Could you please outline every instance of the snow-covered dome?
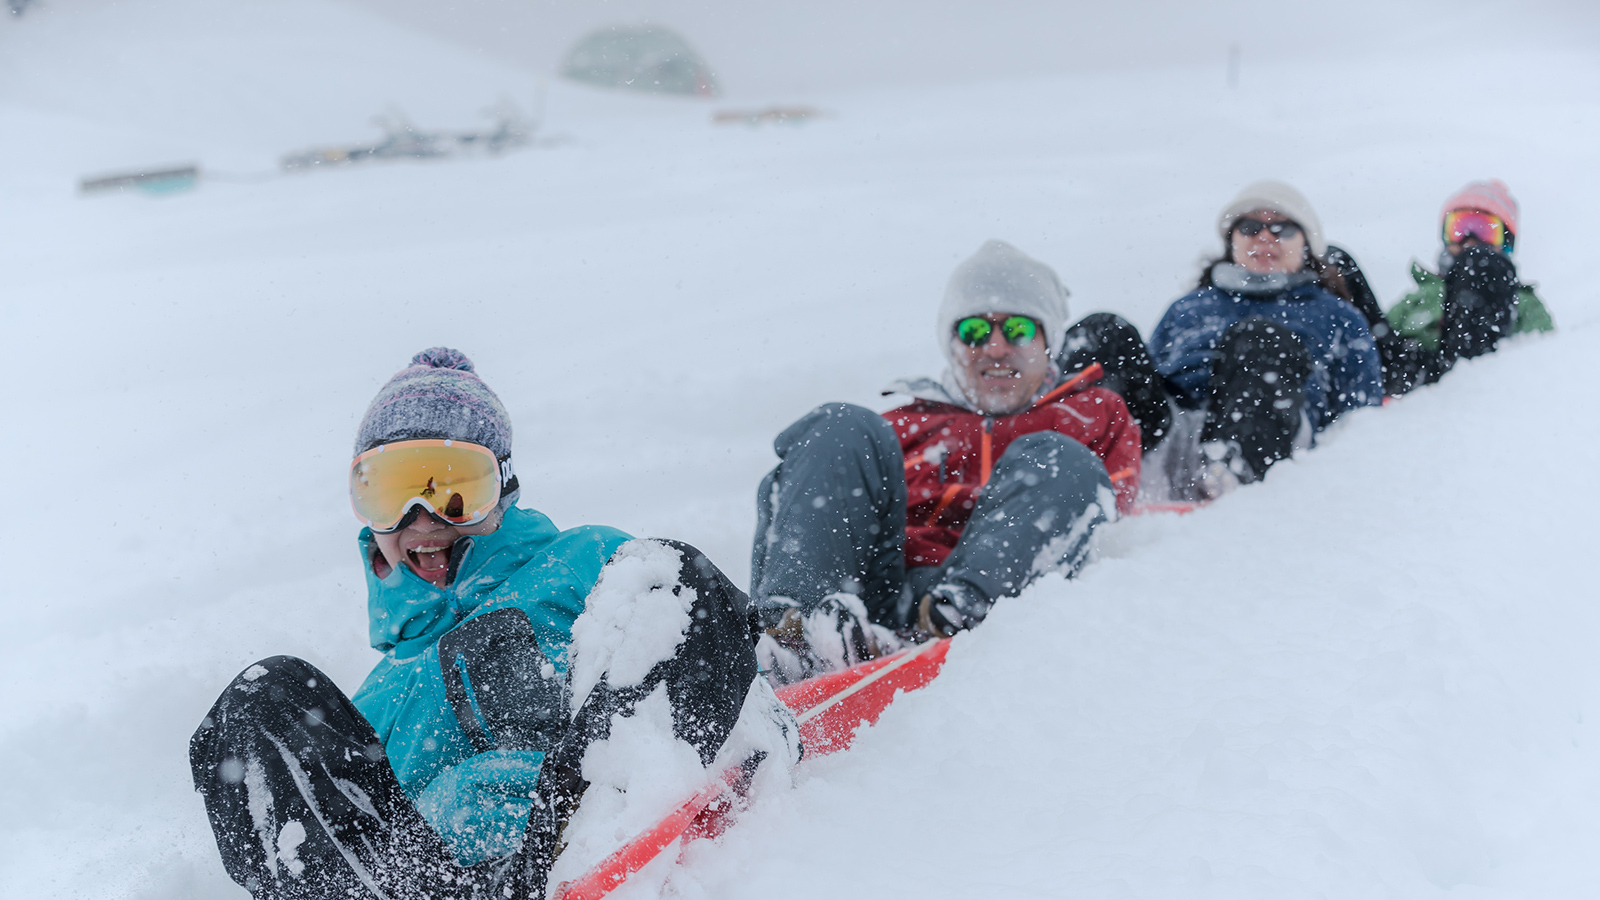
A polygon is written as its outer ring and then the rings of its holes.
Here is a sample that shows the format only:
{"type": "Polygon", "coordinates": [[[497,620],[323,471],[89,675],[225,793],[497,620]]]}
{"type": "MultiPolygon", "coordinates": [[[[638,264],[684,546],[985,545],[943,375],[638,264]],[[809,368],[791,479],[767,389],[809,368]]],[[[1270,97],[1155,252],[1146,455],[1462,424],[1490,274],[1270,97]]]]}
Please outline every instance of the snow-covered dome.
{"type": "Polygon", "coordinates": [[[666,28],[654,25],[611,25],[592,31],[578,42],[569,53],[562,70],[563,77],[588,84],[651,93],[714,96],[719,92],[712,68],[680,35],[666,28]]]}

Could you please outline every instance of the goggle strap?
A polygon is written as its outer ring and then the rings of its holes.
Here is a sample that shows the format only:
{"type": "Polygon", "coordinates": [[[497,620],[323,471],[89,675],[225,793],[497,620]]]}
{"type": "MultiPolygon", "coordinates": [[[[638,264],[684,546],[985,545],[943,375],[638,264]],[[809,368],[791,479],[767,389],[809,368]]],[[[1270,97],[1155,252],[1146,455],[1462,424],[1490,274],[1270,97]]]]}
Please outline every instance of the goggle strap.
{"type": "MultiPolygon", "coordinates": [[[[381,530],[368,522],[368,526],[376,533],[388,534],[403,530],[415,521],[420,514],[428,515],[440,524],[458,527],[469,527],[482,521],[482,519],[472,522],[452,522],[440,516],[430,503],[420,498],[413,498],[406,505],[401,517],[393,527],[381,530]]],[[[518,489],[513,482],[512,488],[501,496],[502,501],[518,489]]]]}

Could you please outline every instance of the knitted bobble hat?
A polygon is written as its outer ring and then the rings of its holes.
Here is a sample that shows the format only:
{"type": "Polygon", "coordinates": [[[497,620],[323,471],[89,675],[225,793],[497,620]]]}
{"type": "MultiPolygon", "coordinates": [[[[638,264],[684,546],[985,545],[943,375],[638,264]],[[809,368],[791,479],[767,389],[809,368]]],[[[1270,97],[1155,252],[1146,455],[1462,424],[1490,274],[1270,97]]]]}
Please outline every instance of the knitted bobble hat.
{"type": "Polygon", "coordinates": [[[1505,223],[1507,229],[1514,235],[1519,232],[1519,206],[1505,183],[1495,178],[1485,181],[1472,182],[1450,197],[1441,208],[1441,217],[1455,210],[1477,210],[1497,216],[1505,223]]]}
{"type": "Polygon", "coordinates": [[[1218,219],[1218,230],[1224,241],[1228,241],[1234,225],[1239,219],[1254,211],[1272,211],[1291,219],[1302,229],[1312,253],[1320,258],[1326,256],[1327,242],[1319,219],[1307,198],[1291,185],[1281,181],[1266,179],[1247,185],[1222,211],[1218,219]]]}
{"type": "Polygon", "coordinates": [[[972,256],[960,264],[950,278],[938,315],[938,339],[946,357],[953,359],[951,344],[955,323],[966,317],[999,313],[1025,315],[1040,322],[1051,354],[1059,347],[1067,324],[1069,293],[1050,267],[1028,256],[1010,244],[997,240],[989,240],[972,256]]]}
{"type": "Polygon", "coordinates": [[[507,460],[512,450],[512,429],[509,416],[495,393],[479,378],[469,357],[457,350],[436,346],[417,353],[408,366],[394,375],[379,391],[360,422],[354,446],[354,456],[381,444],[418,439],[452,439],[478,444],[492,450],[498,459],[507,460]]]}

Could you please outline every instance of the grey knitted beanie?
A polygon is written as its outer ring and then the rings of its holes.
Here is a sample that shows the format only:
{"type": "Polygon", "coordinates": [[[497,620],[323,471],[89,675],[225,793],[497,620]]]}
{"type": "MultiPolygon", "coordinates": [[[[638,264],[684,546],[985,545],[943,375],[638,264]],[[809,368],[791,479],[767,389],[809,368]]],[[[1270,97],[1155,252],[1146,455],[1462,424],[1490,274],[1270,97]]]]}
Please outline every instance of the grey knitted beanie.
{"type": "Polygon", "coordinates": [[[1027,315],[1041,323],[1049,350],[1053,353],[1059,347],[1067,325],[1069,293],[1050,267],[1028,256],[1010,244],[997,240],[989,240],[971,257],[960,264],[950,278],[938,315],[938,339],[947,358],[952,358],[951,340],[955,323],[968,316],[1001,313],[1027,315]]]}
{"type": "Polygon", "coordinates": [[[415,439],[449,439],[475,443],[489,448],[501,461],[509,457],[512,447],[512,429],[509,416],[495,393],[476,375],[472,360],[458,350],[436,346],[417,353],[406,368],[394,375],[379,391],[367,410],[358,429],[353,456],[384,443],[415,439]]]}

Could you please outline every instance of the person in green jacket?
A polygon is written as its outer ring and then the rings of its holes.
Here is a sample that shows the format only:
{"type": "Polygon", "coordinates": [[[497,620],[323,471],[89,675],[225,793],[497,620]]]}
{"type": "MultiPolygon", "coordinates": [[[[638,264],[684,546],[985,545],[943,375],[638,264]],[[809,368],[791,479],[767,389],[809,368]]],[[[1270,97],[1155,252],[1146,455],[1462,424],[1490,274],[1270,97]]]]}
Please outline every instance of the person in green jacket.
{"type": "Polygon", "coordinates": [[[1386,318],[1397,334],[1416,343],[1413,386],[1437,381],[1457,360],[1492,351],[1500,339],[1512,334],[1553,331],[1553,319],[1531,285],[1518,280],[1512,258],[1519,226],[1519,206],[1503,182],[1491,180],[1471,183],[1449,198],[1441,209],[1443,245],[1436,274],[1413,260],[1410,272],[1416,286],[1388,311],[1386,318]]]}
{"type": "Polygon", "coordinates": [[[793,719],[758,673],[749,599],[697,550],[680,542],[639,538],[602,525],[560,530],[543,514],[516,506],[521,487],[511,463],[511,424],[504,407],[459,351],[436,347],[420,353],[382,388],[360,423],[350,471],[351,502],[363,527],[356,539],[368,590],[369,641],[384,657],[348,699],[320,670],[293,656],[276,656],[250,665],[226,688],[190,740],[191,769],[229,875],[259,900],[338,897],[471,899],[544,898],[547,878],[594,771],[615,770],[627,746],[646,748],[634,771],[662,752],[709,767],[737,765],[785,777],[800,753],[793,719]]]}

